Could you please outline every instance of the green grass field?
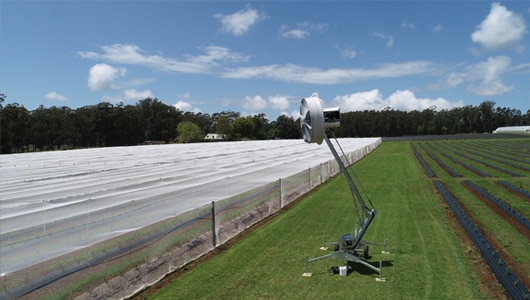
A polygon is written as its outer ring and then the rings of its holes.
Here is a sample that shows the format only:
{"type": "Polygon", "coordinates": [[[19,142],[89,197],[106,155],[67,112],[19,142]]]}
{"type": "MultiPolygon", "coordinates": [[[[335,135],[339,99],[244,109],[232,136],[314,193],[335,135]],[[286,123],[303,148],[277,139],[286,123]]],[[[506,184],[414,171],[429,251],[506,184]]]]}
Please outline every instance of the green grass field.
{"type": "MultiPolygon", "coordinates": [[[[501,251],[521,268],[521,273],[526,273],[526,278],[530,277],[530,248],[528,239],[509,223],[480,200],[462,185],[462,181],[469,179],[483,188],[515,209],[528,219],[530,215],[530,202],[515,196],[494,182],[502,179],[526,190],[530,190],[530,171],[518,169],[491,160],[480,158],[484,161],[514,172],[523,175],[522,177],[514,177],[472,161],[459,157],[457,158],[488,173],[491,177],[480,177],[442,157],[445,163],[460,173],[462,177],[453,178],[446,173],[422,151],[420,152],[438,176],[439,180],[443,181],[468,209],[478,223],[499,245],[501,251]]],[[[524,159],[530,155],[530,139],[523,139],[495,140],[471,140],[466,142],[472,145],[473,152],[483,151],[516,157],[505,149],[499,148],[486,149],[488,145],[500,145],[520,142],[511,149],[526,150],[527,155],[518,157],[524,159]]],[[[439,143],[451,149],[460,146],[461,142],[453,141],[444,141],[439,143]]],[[[519,163],[523,166],[530,166],[530,160],[525,163],[519,163]]]]}
{"type": "Polygon", "coordinates": [[[320,260],[309,265],[309,272],[313,272],[313,277],[303,277],[306,255],[310,258],[326,254],[320,248],[324,234],[331,240],[336,240],[340,234],[352,232],[354,224],[354,207],[346,180],[341,174],[320,187],[264,225],[254,230],[248,235],[206,262],[198,264],[155,292],[149,291],[138,298],[155,299],[252,299],[261,298],[276,299],[341,298],[368,299],[372,298],[457,299],[487,299],[492,296],[484,293],[484,286],[472,265],[479,259],[478,253],[470,250],[453,228],[447,216],[441,199],[435,194],[431,179],[426,176],[413,154],[409,142],[384,142],[378,148],[355,165],[354,169],[378,213],[363,239],[380,243],[388,238],[388,254],[381,254],[382,247],[371,246],[372,263],[377,266],[383,261],[383,275],[388,281],[384,283],[376,282],[378,274],[365,267],[354,263],[354,272],[346,277],[332,274],[327,270],[332,266],[345,265],[344,261],[330,259],[320,260]]]}

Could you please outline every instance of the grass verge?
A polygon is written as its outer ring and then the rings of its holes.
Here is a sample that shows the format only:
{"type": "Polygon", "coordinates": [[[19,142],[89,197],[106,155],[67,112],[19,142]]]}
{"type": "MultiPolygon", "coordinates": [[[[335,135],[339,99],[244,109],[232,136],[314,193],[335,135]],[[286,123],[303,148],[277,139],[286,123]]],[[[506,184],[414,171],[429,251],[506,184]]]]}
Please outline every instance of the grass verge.
{"type": "Polygon", "coordinates": [[[403,298],[486,299],[491,297],[472,266],[478,255],[461,242],[459,234],[455,234],[453,226],[447,218],[438,196],[434,194],[431,180],[424,175],[411,150],[408,142],[385,142],[353,167],[378,212],[365,237],[369,241],[382,241],[388,238],[388,255],[380,253],[381,248],[371,247],[372,261],[377,266],[380,259],[383,263],[383,276],[387,278],[386,284],[374,281],[378,274],[354,264],[354,272],[346,277],[331,274],[328,270],[333,265],[344,265],[344,261],[328,259],[315,262],[308,267],[313,277],[302,277],[305,268],[305,257],[314,257],[324,254],[320,249],[324,234],[331,240],[354,229],[354,209],[347,183],[342,175],[333,179],[269,222],[250,233],[244,238],[206,262],[196,265],[191,271],[183,273],[161,289],[149,290],[136,298],[163,299],[201,298],[206,299],[231,298],[292,298],[296,299],[337,297],[344,298],[403,298]]]}

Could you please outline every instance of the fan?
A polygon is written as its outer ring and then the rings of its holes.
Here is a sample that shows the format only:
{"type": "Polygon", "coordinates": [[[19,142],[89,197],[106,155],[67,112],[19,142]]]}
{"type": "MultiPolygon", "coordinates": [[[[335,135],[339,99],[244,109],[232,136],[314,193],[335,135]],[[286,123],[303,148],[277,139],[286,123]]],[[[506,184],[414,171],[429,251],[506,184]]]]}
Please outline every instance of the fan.
{"type": "Polygon", "coordinates": [[[324,116],[321,101],[317,94],[314,94],[310,97],[301,99],[300,111],[301,119],[301,129],[304,141],[308,143],[314,143],[321,144],[323,140],[324,136],[324,116]]]}
{"type": "MultiPolygon", "coordinates": [[[[334,249],[331,253],[311,259],[306,259],[306,272],[303,276],[312,276],[307,271],[309,263],[315,261],[329,257],[359,263],[379,273],[379,280],[383,281],[381,269],[382,264],[381,260],[379,269],[364,260],[371,257],[368,253],[368,244],[381,245],[385,247],[384,253],[388,253],[386,250],[386,243],[375,243],[362,240],[363,236],[375,215],[376,211],[369,200],[370,208],[365,202],[343,161],[343,158],[350,166],[346,155],[343,150],[341,158],[335,148],[328,135],[334,136],[332,128],[340,127],[340,111],[339,107],[323,109],[321,100],[316,92],[311,97],[301,99],[300,110],[301,117],[300,124],[304,141],[308,143],[315,143],[320,144],[325,140],[342,172],[348,181],[355,207],[357,223],[361,226],[358,231],[356,227],[354,234],[348,233],[341,236],[338,242],[324,242],[324,248],[327,249],[327,245],[333,245],[334,249]],[[358,257],[361,252],[364,258],[358,257]]],[[[342,148],[335,137],[335,141],[342,151],[342,148]]]]}

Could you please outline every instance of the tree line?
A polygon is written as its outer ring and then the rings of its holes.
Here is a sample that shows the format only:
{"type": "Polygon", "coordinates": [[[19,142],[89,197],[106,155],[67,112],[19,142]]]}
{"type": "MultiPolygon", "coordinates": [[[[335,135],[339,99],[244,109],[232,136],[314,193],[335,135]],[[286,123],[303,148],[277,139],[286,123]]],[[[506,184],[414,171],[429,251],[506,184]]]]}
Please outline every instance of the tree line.
{"type": "Polygon", "coordinates": [[[483,133],[490,133],[499,127],[510,126],[521,126],[530,125],[530,108],[524,114],[519,110],[506,107],[495,107],[495,101],[485,101],[477,106],[470,105],[446,110],[437,111],[435,106],[419,111],[415,110],[408,112],[387,108],[381,111],[370,110],[351,112],[341,114],[341,126],[337,130],[337,136],[348,137],[391,137],[425,135],[437,135],[483,133]]]}
{"type": "Polygon", "coordinates": [[[231,111],[209,114],[184,112],[155,98],[146,98],[133,105],[113,104],[106,102],[74,109],[65,106],[39,107],[31,112],[17,102],[3,106],[0,101],[0,137],[1,145],[0,154],[11,153],[97,147],[123,146],[156,143],[187,142],[197,142],[202,140],[207,133],[217,133],[223,135],[225,140],[262,139],[283,139],[300,138],[300,132],[295,119],[283,115],[278,117],[276,121],[270,122],[264,114],[242,117],[240,113],[231,111]]]}
{"type": "MultiPolygon", "coordinates": [[[[239,112],[227,111],[210,114],[184,112],[155,98],[148,98],[138,101],[135,105],[114,104],[106,102],[74,109],[65,106],[39,107],[31,112],[17,103],[3,105],[6,96],[0,93],[0,153],[11,153],[65,149],[136,145],[150,143],[201,142],[207,133],[218,133],[228,140],[300,139],[301,135],[298,120],[282,115],[272,122],[263,114],[242,117],[239,112]]],[[[438,111],[433,107],[420,111],[405,112],[388,108],[381,111],[370,110],[341,113],[341,127],[335,129],[335,136],[340,137],[383,137],[417,135],[436,135],[490,132],[500,126],[517,126],[530,124],[530,109],[524,114],[519,110],[502,107],[495,108],[495,101],[486,101],[477,106],[468,106],[438,111]]]]}

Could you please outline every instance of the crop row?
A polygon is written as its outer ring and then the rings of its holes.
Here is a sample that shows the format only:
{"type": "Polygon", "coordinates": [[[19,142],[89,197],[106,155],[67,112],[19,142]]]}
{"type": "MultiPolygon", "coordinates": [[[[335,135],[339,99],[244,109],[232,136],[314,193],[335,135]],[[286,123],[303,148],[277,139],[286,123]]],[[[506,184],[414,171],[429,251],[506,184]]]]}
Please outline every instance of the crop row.
{"type": "Polygon", "coordinates": [[[514,168],[519,169],[525,171],[530,171],[530,168],[521,165],[521,163],[525,163],[525,162],[521,160],[517,160],[516,159],[517,163],[513,163],[504,159],[503,160],[492,157],[491,156],[501,157],[503,157],[499,155],[494,153],[490,153],[489,156],[481,153],[469,150],[468,151],[469,153],[475,155],[479,156],[483,158],[487,159],[504,164],[514,168]]]}
{"type": "Polygon", "coordinates": [[[463,183],[468,186],[474,191],[478,193],[483,198],[489,201],[494,204],[501,209],[507,214],[524,227],[528,230],[530,230],[530,221],[526,218],[519,212],[514,209],[500,199],[492,195],[482,188],[476,184],[469,180],[465,180],[463,183]]]}
{"type": "Polygon", "coordinates": [[[437,177],[436,175],[425,161],[421,155],[417,150],[415,146],[411,142],[411,146],[414,154],[418,161],[421,165],[423,167],[424,171],[428,177],[437,177]]]}
{"type": "MultiPolygon", "coordinates": [[[[481,164],[480,160],[473,156],[474,151],[469,149],[465,150],[466,154],[459,155],[453,148],[462,149],[460,143],[443,141],[445,142],[428,142],[426,145],[420,144],[422,150],[418,154],[431,159],[426,160],[427,165],[431,164],[431,167],[435,173],[437,168],[432,168],[434,162],[438,165],[453,178],[461,177],[462,180],[474,178],[475,174],[484,178],[483,182],[487,185],[485,189],[499,198],[503,198],[509,205],[518,210],[528,219],[530,215],[530,208],[529,203],[523,203],[517,198],[528,200],[528,194],[523,186],[529,183],[530,171],[525,171],[523,167],[519,169],[523,171],[519,173],[513,172],[513,168],[507,169],[498,168],[490,163],[481,164]],[[517,188],[513,188],[499,183],[495,184],[495,180],[505,180],[514,185],[516,182],[517,188]],[[485,171],[479,164],[486,166],[486,164],[491,165],[491,173],[485,171]],[[473,174],[460,172],[460,167],[472,172],[473,174]],[[499,190],[499,186],[504,187],[499,190]],[[519,198],[513,197],[514,195],[519,198]]],[[[498,144],[505,141],[499,140],[498,144]]],[[[466,144],[471,145],[470,140],[466,144]]],[[[476,151],[485,151],[483,149],[476,151]]]]}
{"type": "Polygon", "coordinates": [[[445,171],[451,176],[454,177],[461,177],[461,175],[457,172],[454,170],[430,151],[426,149],[423,145],[424,144],[420,144],[420,145],[425,152],[445,171]]]}
{"type": "Polygon", "coordinates": [[[493,177],[502,175],[495,175],[496,171],[514,177],[525,177],[530,171],[530,159],[525,160],[526,156],[519,158],[506,155],[510,152],[502,152],[498,149],[489,147],[489,148],[477,146],[474,147],[469,143],[445,142],[428,143],[428,145],[450,159],[454,162],[459,164],[479,175],[483,177],[493,177]],[[485,167],[492,172],[481,169],[485,167]],[[468,166],[475,166],[471,168],[468,166]]]}
{"type": "MultiPolygon", "coordinates": [[[[441,150],[437,149],[440,154],[448,159],[453,162],[476,174],[482,177],[491,177],[488,173],[481,170],[463,161],[457,159],[445,152],[441,150]]],[[[429,146],[433,147],[431,144],[429,146]]]]}
{"type": "MultiPolygon", "coordinates": [[[[458,155],[458,156],[486,167],[514,177],[523,177],[530,172],[530,157],[521,151],[513,152],[508,151],[502,148],[498,148],[499,144],[502,145],[506,144],[504,140],[495,144],[491,140],[486,144],[473,144],[473,142],[469,141],[463,143],[445,142],[437,144],[445,148],[449,153],[458,155]]],[[[530,143],[525,139],[521,139],[519,147],[520,148],[530,147],[530,143]]]]}
{"type": "Polygon", "coordinates": [[[461,153],[456,151],[454,153],[462,157],[475,162],[483,165],[488,167],[499,171],[510,175],[514,177],[523,177],[523,175],[500,167],[487,162],[461,153]]]}
{"type": "Polygon", "coordinates": [[[530,166],[530,162],[528,160],[514,157],[506,156],[506,155],[493,152],[489,152],[490,157],[491,156],[498,157],[504,159],[505,163],[507,162],[505,161],[509,161],[517,163],[515,166],[518,168],[522,168],[524,170],[530,170],[530,168],[528,168],[523,166],[521,166],[525,164],[530,166]]]}
{"type": "Polygon", "coordinates": [[[525,198],[530,201],[530,192],[523,189],[524,188],[517,187],[503,180],[500,180],[496,183],[506,188],[510,191],[511,191],[517,195],[522,196],[520,197],[525,198]]]}
{"type": "MultiPolygon", "coordinates": [[[[516,147],[514,143],[510,151],[503,151],[502,147],[494,146],[503,144],[506,140],[488,141],[489,145],[484,145],[482,141],[440,141],[414,142],[417,148],[412,145],[412,149],[417,149],[415,155],[419,161],[424,160],[422,167],[431,169],[434,174],[440,168],[450,176],[440,176],[435,182],[436,187],[448,203],[447,197],[458,197],[455,201],[463,205],[463,210],[470,214],[467,218],[479,221],[474,225],[479,230],[486,233],[488,238],[492,239],[499,252],[498,256],[504,258],[503,265],[513,267],[513,272],[523,280],[520,284],[524,287],[530,285],[527,271],[528,265],[524,257],[527,253],[527,246],[530,241],[530,223],[528,216],[530,209],[530,194],[524,186],[528,184],[530,173],[530,163],[525,160],[530,152],[524,149],[530,149],[530,139],[525,139],[523,146],[516,147]],[[480,185],[474,183],[475,178],[479,181],[480,185]],[[509,183],[503,179],[512,178],[509,183]],[[455,194],[447,189],[454,189],[455,194]],[[460,171],[461,168],[470,172],[460,171]],[[521,203],[521,199],[528,201],[521,203]],[[512,183],[517,182],[517,186],[512,183]],[[502,236],[502,240],[497,239],[502,236]]],[[[527,292],[514,296],[511,286],[507,286],[495,271],[500,283],[506,288],[509,296],[513,298],[530,297],[527,292]]],[[[497,267],[490,264],[493,260],[485,256],[492,270],[497,267]]],[[[469,234],[478,248],[483,247],[469,234]]],[[[464,228],[469,225],[461,223],[464,228]]]]}
{"type": "MultiPolygon", "coordinates": [[[[481,149],[487,149],[491,152],[498,153],[498,152],[502,153],[509,154],[510,159],[519,159],[528,163],[530,159],[530,141],[525,141],[522,139],[515,140],[517,141],[504,140],[502,144],[498,143],[497,140],[493,140],[489,141],[485,140],[482,140],[478,142],[474,141],[471,143],[471,147],[476,149],[477,145],[481,149]]],[[[465,142],[461,144],[470,144],[465,142]]]]}
{"type": "MultiPolygon", "coordinates": [[[[501,164],[506,165],[512,168],[522,170],[527,172],[530,171],[530,156],[525,154],[522,152],[514,152],[509,150],[513,148],[506,148],[506,149],[495,147],[490,147],[494,144],[483,144],[483,146],[478,146],[474,144],[468,142],[464,143],[454,144],[453,147],[474,156],[478,156],[486,160],[501,164]]],[[[523,143],[518,146],[520,149],[524,149],[526,146],[530,147],[530,142],[527,146],[523,143]]]]}
{"type": "Polygon", "coordinates": [[[529,291],[514,273],[495,249],[492,244],[484,235],[479,228],[467,214],[456,199],[452,196],[450,191],[439,181],[435,179],[434,184],[442,196],[454,213],[459,222],[483,256],[486,262],[506,291],[509,297],[513,299],[528,299],[530,295],[529,291]]]}
{"type": "Polygon", "coordinates": [[[450,144],[452,148],[459,149],[465,151],[471,150],[475,151],[479,151],[489,155],[492,154],[506,154],[505,158],[509,160],[525,158],[530,154],[524,153],[524,147],[530,146],[530,143],[525,144],[523,140],[516,141],[514,145],[507,139],[503,139],[502,142],[498,142],[502,139],[492,139],[491,142],[480,140],[465,140],[459,143],[449,143],[443,142],[446,144],[450,144]],[[512,144],[512,147],[508,146],[512,144]]]}

